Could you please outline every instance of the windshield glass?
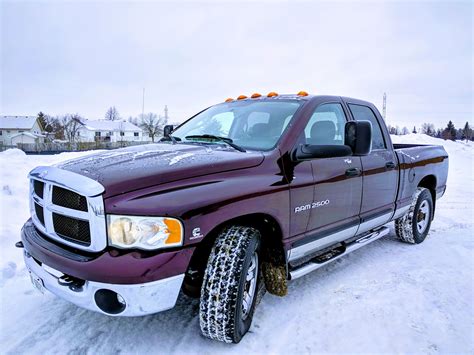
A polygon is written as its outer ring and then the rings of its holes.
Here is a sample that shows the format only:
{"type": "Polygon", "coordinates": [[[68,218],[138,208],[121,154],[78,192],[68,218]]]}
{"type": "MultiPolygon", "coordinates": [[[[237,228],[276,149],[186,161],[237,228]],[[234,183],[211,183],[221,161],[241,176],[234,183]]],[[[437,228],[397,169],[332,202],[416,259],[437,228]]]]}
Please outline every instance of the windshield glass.
{"type": "MultiPolygon", "coordinates": [[[[274,147],[291,119],[301,103],[295,100],[281,101],[256,101],[246,100],[220,104],[212,107],[202,112],[176,129],[172,134],[176,139],[183,141],[194,141],[197,139],[189,136],[209,135],[233,139],[233,143],[243,148],[253,150],[268,150],[274,147]]],[[[217,140],[212,143],[219,143],[217,140]]],[[[206,141],[205,137],[201,140],[206,141]]]]}

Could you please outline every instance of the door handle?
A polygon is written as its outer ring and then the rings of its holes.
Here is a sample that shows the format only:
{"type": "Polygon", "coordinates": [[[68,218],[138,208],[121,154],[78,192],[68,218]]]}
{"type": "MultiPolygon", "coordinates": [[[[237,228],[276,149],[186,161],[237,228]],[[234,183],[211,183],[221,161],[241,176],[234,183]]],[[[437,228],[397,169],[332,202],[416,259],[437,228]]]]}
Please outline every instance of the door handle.
{"type": "Polygon", "coordinates": [[[391,162],[387,162],[385,165],[386,169],[391,170],[396,168],[396,164],[395,163],[390,161],[391,162]]]}
{"type": "Polygon", "coordinates": [[[350,168],[345,171],[345,175],[348,177],[353,177],[360,176],[362,173],[361,169],[357,168],[350,168]]]}

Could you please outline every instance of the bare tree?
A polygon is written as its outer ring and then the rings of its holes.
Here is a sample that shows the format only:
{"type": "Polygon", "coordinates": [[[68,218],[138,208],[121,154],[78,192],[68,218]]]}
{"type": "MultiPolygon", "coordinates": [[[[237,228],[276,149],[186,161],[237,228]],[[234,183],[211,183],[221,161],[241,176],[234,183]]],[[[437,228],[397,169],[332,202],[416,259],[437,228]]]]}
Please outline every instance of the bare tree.
{"type": "Polygon", "coordinates": [[[155,137],[160,135],[163,133],[163,129],[167,122],[167,117],[158,117],[158,115],[152,112],[142,115],[140,115],[139,124],[143,131],[150,136],[153,142],[155,141],[155,137]]]}
{"type": "Polygon", "coordinates": [[[401,134],[404,135],[406,135],[410,133],[407,127],[403,127],[401,134]]]}
{"type": "Polygon", "coordinates": [[[431,136],[435,136],[436,134],[436,130],[434,124],[430,123],[423,123],[421,127],[421,133],[431,136]]]}
{"type": "Polygon", "coordinates": [[[115,106],[111,106],[107,111],[105,115],[105,119],[108,120],[114,121],[120,119],[120,116],[118,111],[115,106]]]}
{"type": "Polygon", "coordinates": [[[389,134],[394,135],[398,135],[399,131],[398,133],[398,127],[393,127],[395,126],[388,125],[387,128],[389,132],[389,134]]]}
{"type": "Polygon", "coordinates": [[[50,117],[51,121],[52,131],[53,134],[54,132],[54,138],[57,139],[61,139],[61,140],[65,139],[64,126],[62,125],[61,118],[58,116],[54,117],[50,117]]]}
{"type": "Polygon", "coordinates": [[[66,114],[60,118],[60,123],[63,128],[65,140],[66,139],[73,144],[78,136],[79,129],[83,126],[82,121],[83,120],[81,116],[77,114],[66,114]]]}
{"type": "Polygon", "coordinates": [[[129,116],[128,121],[129,122],[137,126],[139,126],[138,118],[136,117],[129,116]]]}

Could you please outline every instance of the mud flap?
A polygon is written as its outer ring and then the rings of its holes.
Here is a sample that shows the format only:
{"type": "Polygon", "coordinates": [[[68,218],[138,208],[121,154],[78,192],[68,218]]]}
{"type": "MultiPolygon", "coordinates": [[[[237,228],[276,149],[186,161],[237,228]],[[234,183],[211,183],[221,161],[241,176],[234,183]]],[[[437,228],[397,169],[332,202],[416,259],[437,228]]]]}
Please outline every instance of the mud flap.
{"type": "Polygon", "coordinates": [[[276,265],[267,261],[262,264],[262,269],[263,277],[266,289],[270,293],[274,295],[282,297],[288,294],[287,274],[285,266],[281,265],[276,265]]]}

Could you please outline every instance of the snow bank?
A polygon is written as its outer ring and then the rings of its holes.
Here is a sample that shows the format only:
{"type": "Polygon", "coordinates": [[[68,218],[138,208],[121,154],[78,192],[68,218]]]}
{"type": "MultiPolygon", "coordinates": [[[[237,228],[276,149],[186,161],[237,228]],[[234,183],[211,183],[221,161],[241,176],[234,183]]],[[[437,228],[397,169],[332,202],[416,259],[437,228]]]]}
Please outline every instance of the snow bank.
{"type": "Polygon", "coordinates": [[[28,156],[16,149],[0,153],[0,213],[1,219],[0,230],[1,270],[0,287],[1,303],[0,344],[2,352],[11,353],[127,353],[309,353],[313,352],[378,353],[473,353],[474,286],[473,169],[473,147],[471,143],[445,141],[422,135],[393,136],[395,143],[443,144],[451,157],[447,194],[439,201],[430,236],[423,244],[412,246],[398,242],[394,237],[393,227],[390,235],[290,284],[288,297],[282,298],[266,295],[256,312],[251,330],[238,346],[231,346],[210,341],[199,336],[198,301],[181,296],[175,309],[160,314],[139,318],[113,318],[81,309],[49,294],[42,295],[33,290],[22,260],[21,250],[14,248],[21,226],[28,217],[28,189],[26,175],[34,166],[53,164],[90,153],[68,153],[52,156],[28,156]]]}

